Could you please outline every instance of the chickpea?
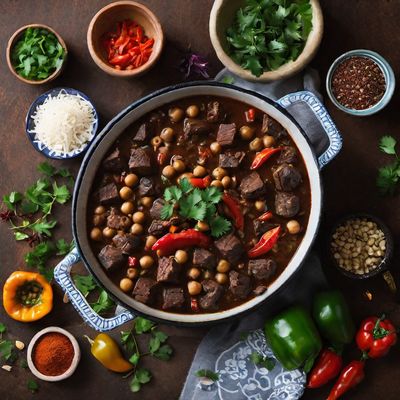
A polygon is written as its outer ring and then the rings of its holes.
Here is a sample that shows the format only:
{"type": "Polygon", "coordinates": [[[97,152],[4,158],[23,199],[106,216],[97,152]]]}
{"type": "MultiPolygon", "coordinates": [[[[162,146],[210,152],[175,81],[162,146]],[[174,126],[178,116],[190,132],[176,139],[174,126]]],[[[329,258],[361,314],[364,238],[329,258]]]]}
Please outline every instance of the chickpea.
{"type": "Polygon", "coordinates": [[[217,267],[217,271],[220,273],[225,273],[229,271],[230,269],[230,264],[227,260],[223,259],[221,259],[218,264],[217,267]]]}
{"type": "Polygon", "coordinates": [[[122,204],[120,208],[121,212],[127,215],[132,213],[134,209],[134,205],[131,201],[127,201],[122,204]]]}
{"type": "Polygon", "coordinates": [[[126,186],[131,187],[135,186],[138,182],[138,176],[136,174],[130,173],[132,174],[129,174],[125,177],[124,182],[126,186]]]}
{"type": "Polygon", "coordinates": [[[105,214],[102,214],[98,215],[94,215],[93,218],[93,225],[96,226],[100,226],[104,224],[106,220],[106,216],[105,214]]]}
{"type": "Polygon", "coordinates": [[[195,280],[199,277],[201,273],[199,269],[194,267],[192,268],[188,271],[188,275],[191,279],[195,280]]]}
{"type": "Polygon", "coordinates": [[[153,236],[154,235],[150,235],[146,238],[145,247],[147,249],[151,249],[151,248],[156,242],[158,240],[157,237],[153,236]]]}
{"type": "Polygon", "coordinates": [[[189,294],[192,296],[195,296],[201,293],[202,289],[202,284],[196,281],[189,281],[187,285],[189,294]]]}
{"type": "Polygon", "coordinates": [[[193,118],[197,117],[200,111],[198,106],[196,105],[191,105],[186,109],[186,113],[188,117],[193,118]]]}
{"type": "Polygon", "coordinates": [[[127,186],[125,186],[120,189],[119,194],[122,200],[130,200],[133,196],[133,192],[131,188],[127,186]]]}
{"type": "Polygon", "coordinates": [[[111,238],[115,236],[116,234],[116,233],[115,229],[109,228],[110,227],[105,227],[103,230],[103,236],[107,238],[111,238]]]}
{"type": "Polygon", "coordinates": [[[133,281],[131,279],[127,278],[122,278],[120,282],[120,289],[124,292],[128,292],[133,289],[133,281]]]}
{"type": "Polygon", "coordinates": [[[130,279],[134,279],[138,277],[139,275],[139,270],[135,268],[129,268],[127,271],[127,277],[130,279]]]}
{"type": "Polygon", "coordinates": [[[227,175],[227,171],[224,169],[220,167],[218,167],[213,170],[212,174],[214,178],[220,180],[225,176],[227,175]]]}
{"type": "Polygon", "coordinates": [[[210,149],[213,154],[218,154],[220,153],[222,149],[221,145],[217,142],[212,142],[210,145],[210,149]]]}
{"type": "Polygon", "coordinates": [[[263,146],[263,142],[261,138],[256,137],[256,138],[251,141],[249,145],[249,149],[252,151],[259,151],[261,150],[263,146]]]}
{"type": "Polygon", "coordinates": [[[139,211],[138,211],[133,214],[132,219],[134,223],[143,224],[143,223],[145,220],[145,214],[143,212],[139,211]]]}
{"type": "Polygon", "coordinates": [[[193,175],[196,177],[204,177],[207,173],[207,169],[200,165],[197,165],[193,170],[193,175]]]}
{"type": "Polygon", "coordinates": [[[101,241],[103,236],[102,233],[101,229],[100,229],[97,227],[96,227],[91,230],[90,235],[91,239],[95,241],[101,241]]]}
{"type": "Polygon", "coordinates": [[[175,123],[181,121],[184,115],[184,111],[181,108],[175,107],[171,109],[170,109],[168,113],[171,120],[171,121],[175,123]]]}
{"type": "Polygon", "coordinates": [[[149,269],[154,263],[154,259],[150,256],[148,255],[144,255],[146,256],[142,256],[139,261],[140,265],[143,269],[149,269]]]}
{"type": "Polygon", "coordinates": [[[241,137],[245,140],[250,140],[253,138],[254,134],[254,129],[246,125],[245,125],[240,128],[240,133],[241,137]]]}
{"type": "Polygon", "coordinates": [[[163,129],[160,135],[161,139],[168,143],[172,142],[174,138],[174,131],[172,128],[168,127],[163,129]]]}
{"type": "Polygon", "coordinates": [[[172,167],[174,168],[176,172],[181,173],[185,171],[186,167],[185,163],[182,160],[178,159],[174,161],[173,162],[172,167]]]}
{"type": "Polygon", "coordinates": [[[156,148],[160,147],[162,143],[162,140],[160,136],[154,136],[151,140],[151,145],[156,148]]]}
{"type": "Polygon", "coordinates": [[[188,253],[186,251],[182,250],[177,250],[175,253],[175,259],[178,264],[183,264],[187,262],[188,258],[188,253]]]}
{"type": "Polygon", "coordinates": [[[162,175],[169,179],[171,179],[175,174],[176,170],[170,165],[168,165],[164,167],[162,171],[162,175]]]}
{"type": "Polygon", "coordinates": [[[260,211],[265,211],[265,207],[266,203],[265,201],[258,200],[255,202],[255,206],[256,210],[262,212],[260,211]]]}
{"type": "Polygon", "coordinates": [[[224,273],[218,273],[215,275],[215,279],[219,284],[223,285],[227,283],[228,281],[228,276],[224,273]]]}
{"type": "Polygon", "coordinates": [[[197,225],[197,229],[202,232],[208,231],[210,228],[208,224],[206,222],[202,221],[198,221],[196,227],[197,225]]]}
{"type": "Polygon", "coordinates": [[[228,176],[224,176],[221,181],[222,184],[225,189],[229,188],[231,184],[231,178],[228,176]]]}
{"type": "Polygon", "coordinates": [[[219,180],[213,180],[210,185],[213,186],[220,188],[223,188],[223,185],[221,181],[219,180]]]}
{"type": "Polygon", "coordinates": [[[96,215],[100,215],[105,213],[106,210],[104,206],[99,206],[95,208],[94,212],[96,215]]]}
{"type": "Polygon", "coordinates": [[[298,221],[294,220],[289,220],[291,221],[288,221],[286,226],[289,233],[292,234],[296,234],[300,232],[301,228],[301,227],[298,221]]]}
{"type": "Polygon", "coordinates": [[[138,235],[142,234],[144,229],[142,225],[137,223],[134,223],[131,227],[130,232],[135,235],[138,235]]]}
{"type": "Polygon", "coordinates": [[[275,142],[275,138],[274,137],[269,135],[266,135],[262,137],[264,147],[271,147],[273,146],[275,142]]]}
{"type": "Polygon", "coordinates": [[[153,198],[152,197],[144,196],[146,197],[142,197],[140,201],[143,206],[146,207],[151,207],[151,206],[153,202],[153,198]]]}

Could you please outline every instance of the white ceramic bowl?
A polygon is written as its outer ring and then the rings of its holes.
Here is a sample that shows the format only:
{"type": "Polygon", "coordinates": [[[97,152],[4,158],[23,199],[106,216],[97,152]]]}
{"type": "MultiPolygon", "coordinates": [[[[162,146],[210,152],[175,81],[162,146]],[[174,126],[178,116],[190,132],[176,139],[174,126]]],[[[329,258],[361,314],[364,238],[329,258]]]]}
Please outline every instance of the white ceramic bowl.
{"type": "Polygon", "coordinates": [[[39,379],[46,381],[53,382],[60,381],[66,379],[72,375],[76,369],[78,364],[80,360],[81,355],[79,345],[77,341],[74,336],[67,331],[61,328],[52,326],[44,329],[35,334],[31,340],[28,346],[27,355],[27,361],[30,371],[39,379]],[[64,335],[70,340],[74,350],[74,356],[71,365],[63,374],[56,376],[49,376],[45,375],[38,371],[33,362],[32,355],[33,350],[37,342],[41,337],[48,333],[59,333],[64,335]]]}

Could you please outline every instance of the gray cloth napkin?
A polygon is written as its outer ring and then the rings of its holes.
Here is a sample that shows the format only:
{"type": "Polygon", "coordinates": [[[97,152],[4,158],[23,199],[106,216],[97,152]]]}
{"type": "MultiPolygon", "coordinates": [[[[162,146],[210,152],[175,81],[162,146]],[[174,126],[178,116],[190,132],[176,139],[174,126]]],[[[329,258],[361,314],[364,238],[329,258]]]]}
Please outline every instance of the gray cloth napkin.
{"type": "MultiPolygon", "coordinates": [[[[190,369],[180,397],[181,400],[279,400],[297,400],[302,396],[307,378],[301,370],[285,371],[278,361],[272,371],[257,366],[248,358],[252,352],[258,352],[268,357],[274,357],[266,342],[261,329],[267,317],[292,304],[303,304],[310,307],[310,294],[326,287],[327,285],[318,257],[312,253],[282,291],[275,295],[262,306],[252,313],[231,323],[218,325],[211,329],[199,345],[190,369]],[[199,380],[195,374],[199,369],[208,369],[219,373],[219,380],[214,384],[207,380],[199,380]],[[249,332],[246,338],[242,337],[245,332],[249,332]]],[[[258,92],[276,100],[287,94],[302,90],[309,90],[318,96],[319,78],[315,70],[308,69],[303,73],[287,80],[264,84],[245,81],[224,69],[214,79],[222,82],[228,77],[233,77],[235,85],[258,92]]],[[[322,128],[308,107],[300,103],[290,107],[289,111],[305,130],[318,155],[326,146],[326,135],[322,133],[322,128]]]]}

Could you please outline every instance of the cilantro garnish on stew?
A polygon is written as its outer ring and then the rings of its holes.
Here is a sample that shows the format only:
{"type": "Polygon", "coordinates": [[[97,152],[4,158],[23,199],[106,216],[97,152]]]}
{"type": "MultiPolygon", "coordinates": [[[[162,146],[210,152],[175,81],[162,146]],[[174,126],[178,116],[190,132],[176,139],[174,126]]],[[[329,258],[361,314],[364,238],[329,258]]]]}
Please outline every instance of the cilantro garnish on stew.
{"type": "Polygon", "coordinates": [[[258,77],[265,71],[275,70],[284,64],[296,60],[302,51],[309,34],[312,29],[312,8],[309,0],[246,0],[245,5],[237,11],[234,23],[227,31],[226,36],[229,47],[229,53],[233,60],[243,68],[250,70],[252,74],[258,77]]]}

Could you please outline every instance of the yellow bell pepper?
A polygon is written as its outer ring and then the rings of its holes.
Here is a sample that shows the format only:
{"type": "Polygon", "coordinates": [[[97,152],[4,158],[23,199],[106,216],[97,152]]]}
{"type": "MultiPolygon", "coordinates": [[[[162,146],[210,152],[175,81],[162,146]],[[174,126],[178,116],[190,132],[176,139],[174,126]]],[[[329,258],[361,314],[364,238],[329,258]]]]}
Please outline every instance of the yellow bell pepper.
{"type": "Polygon", "coordinates": [[[18,321],[25,322],[35,321],[45,316],[52,310],[53,302],[53,293],[51,285],[47,281],[41,274],[33,272],[19,271],[14,271],[6,281],[3,290],[3,305],[5,310],[10,317],[18,321]]]}

